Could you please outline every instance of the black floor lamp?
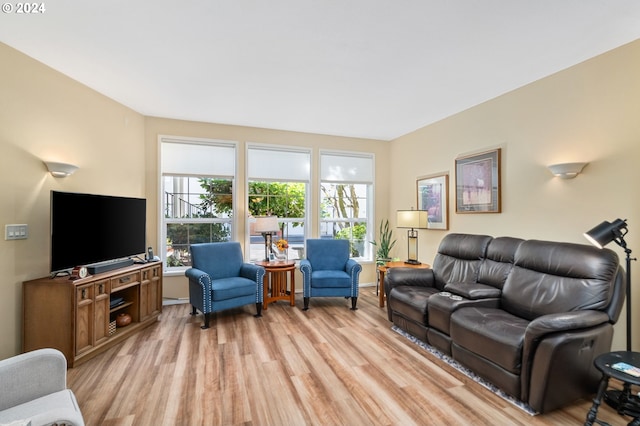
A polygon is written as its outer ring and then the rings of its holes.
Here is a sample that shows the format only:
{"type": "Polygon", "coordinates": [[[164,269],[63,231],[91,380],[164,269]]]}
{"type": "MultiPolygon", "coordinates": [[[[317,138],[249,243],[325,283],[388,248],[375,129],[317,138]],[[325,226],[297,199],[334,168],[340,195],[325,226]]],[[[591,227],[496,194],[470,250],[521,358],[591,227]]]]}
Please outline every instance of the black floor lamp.
{"type": "Polygon", "coordinates": [[[625,250],[626,257],[626,327],[627,351],[632,351],[631,318],[631,261],[636,259],[631,257],[631,251],[627,246],[624,237],[628,232],[626,220],[618,219],[610,223],[606,220],[583,235],[594,245],[599,248],[602,248],[609,243],[613,241],[625,250]]]}
{"type": "MultiPolygon", "coordinates": [[[[632,251],[628,248],[624,238],[628,231],[626,220],[618,219],[610,223],[606,220],[583,235],[595,246],[601,248],[613,241],[625,250],[626,258],[626,348],[627,352],[632,352],[632,339],[631,328],[632,324],[631,313],[631,261],[637,258],[631,258],[632,251]]],[[[636,411],[640,410],[640,401],[638,397],[631,394],[630,385],[625,384],[623,391],[611,390],[605,394],[605,401],[611,406],[620,412],[622,404],[628,405],[630,409],[636,411]],[[624,398],[621,398],[621,392],[624,393],[624,398]],[[624,401],[621,405],[620,401],[624,401]]]]}

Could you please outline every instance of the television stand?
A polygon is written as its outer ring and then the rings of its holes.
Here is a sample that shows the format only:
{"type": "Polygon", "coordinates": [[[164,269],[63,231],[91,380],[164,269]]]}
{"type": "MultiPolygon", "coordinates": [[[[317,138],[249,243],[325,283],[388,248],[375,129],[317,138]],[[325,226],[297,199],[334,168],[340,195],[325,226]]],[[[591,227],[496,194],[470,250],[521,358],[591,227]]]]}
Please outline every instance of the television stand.
{"type": "Polygon", "coordinates": [[[134,264],[134,260],[130,258],[126,258],[122,259],[118,259],[105,261],[86,265],[88,273],[93,275],[106,272],[117,269],[120,269],[134,264]]]}
{"type": "Polygon", "coordinates": [[[141,265],[133,265],[106,272],[71,280],[67,277],[45,277],[23,282],[23,352],[48,347],[57,348],[64,353],[69,367],[73,367],[114,346],[133,334],[157,322],[162,310],[162,262],[156,261],[141,265]],[[117,319],[120,314],[126,314],[132,319],[129,325],[117,327],[117,319]]]}

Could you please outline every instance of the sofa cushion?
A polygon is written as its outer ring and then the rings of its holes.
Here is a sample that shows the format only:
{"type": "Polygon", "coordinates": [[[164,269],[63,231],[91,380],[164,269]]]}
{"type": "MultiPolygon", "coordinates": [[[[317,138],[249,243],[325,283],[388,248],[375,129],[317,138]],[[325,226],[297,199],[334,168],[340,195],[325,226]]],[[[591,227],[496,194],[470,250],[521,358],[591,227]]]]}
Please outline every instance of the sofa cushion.
{"type": "Polygon", "coordinates": [[[502,308],[512,314],[531,321],[541,315],[589,309],[606,310],[612,298],[612,288],[618,269],[618,257],[613,251],[580,244],[528,240],[520,244],[516,252],[515,264],[504,285],[502,295],[502,308]]]}
{"type": "Polygon", "coordinates": [[[476,282],[478,277],[478,272],[490,241],[493,237],[483,235],[457,234],[453,233],[446,236],[442,241],[438,248],[438,252],[436,256],[432,267],[435,277],[435,287],[442,290],[447,282],[476,282]]]}
{"type": "MultiPolygon", "coordinates": [[[[471,306],[493,307],[497,308],[499,305],[499,298],[482,298],[474,300],[447,292],[440,292],[430,297],[428,303],[428,315],[429,327],[434,328],[450,336],[450,318],[453,312],[464,307],[471,306]]],[[[490,287],[494,292],[500,290],[490,287]]]]}
{"type": "Polygon", "coordinates": [[[492,286],[501,290],[513,266],[515,258],[516,251],[519,246],[524,240],[518,238],[508,237],[499,237],[493,239],[489,244],[486,251],[486,255],[484,260],[481,264],[479,269],[477,282],[492,286]]]}
{"type": "Polygon", "coordinates": [[[519,318],[500,309],[477,307],[465,307],[456,311],[451,315],[450,334],[453,341],[461,347],[486,359],[515,374],[519,374],[522,362],[522,350],[524,341],[525,331],[529,321],[519,318]]]}
{"type": "Polygon", "coordinates": [[[256,282],[247,278],[239,277],[233,277],[231,278],[226,278],[214,280],[212,283],[213,294],[212,301],[223,301],[239,297],[247,296],[256,294],[256,282]]]}
{"type": "Polygon", "coordinates": [[[388,301],[389,307],[392,311],[401,315],[406,318],[424,325],[427,325],[427,306],[429,297],[433,294],[437,293],[438,289],[427,287],[405,286],[399,286],[391,290],[390,297],[388,301]]]}
{"type": "Polygon", "coordinates": [[[347,288],[351,287],[351,277],[346,271],[340,270],[320,270],[318,271],[314,270],[311,275],[311,287],[326,288],[347,288]]]}

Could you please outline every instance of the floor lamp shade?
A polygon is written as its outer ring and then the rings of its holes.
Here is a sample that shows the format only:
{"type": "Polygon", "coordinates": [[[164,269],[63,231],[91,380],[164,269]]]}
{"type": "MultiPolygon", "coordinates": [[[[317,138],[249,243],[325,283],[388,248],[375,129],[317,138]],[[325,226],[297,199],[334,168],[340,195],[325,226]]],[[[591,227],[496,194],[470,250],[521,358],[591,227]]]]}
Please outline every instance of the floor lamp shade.
{"type": "Polygon", "coordinates": [[[413,264],[421,264],[418,260],[418,233],[416,229],[426,229],[428,224],[428,212],[424,210],[399,210],[397,213],[397,226],[400,228],[409,228],[408,233],[408,258],[404,263],[413,264]]]}
{"type": "Polygon", "coordinates": [[[584,234],[585,238],[597,247],[601,248],[613,241],[624,236],[627,231],[627,227],[626,220],[617,219],[611,223],[607,221],[604,221],[584,234]]]}
{"type": "Polygon", "coordinates": [[[260,232],[263,236],[265,240],[265,261],[269,261],[269,252],[271,248],[272,238],[272,234],[279,231],[279,225],[277,216],[265,216],[263,217],[257,217],[256,219],[254,228],[255,232],[260,232]]]}

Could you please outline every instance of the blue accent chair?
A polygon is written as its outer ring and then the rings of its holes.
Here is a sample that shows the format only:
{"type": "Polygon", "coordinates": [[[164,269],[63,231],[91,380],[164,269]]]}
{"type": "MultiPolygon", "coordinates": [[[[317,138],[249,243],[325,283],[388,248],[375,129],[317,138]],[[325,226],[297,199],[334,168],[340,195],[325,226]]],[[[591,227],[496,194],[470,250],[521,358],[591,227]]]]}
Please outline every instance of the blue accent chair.
{"type": "Polygon", "coordinates": [[[244,263],[241,247],[238,242],[216,242],[216,243],[191,244],[192,267],[184,272],[189,281],[189,298],[193,309],[191,314],[196,315],[198,310],[204,314],[204,325],[200,328],[205,329],[209,328],[210,313],[255,303],[257,311],[256,317],[260,317],[263,303],[263,282],[265,271],[263,267],[248,263],[244,263]]]}
{"type": "Polygon", "coordinates": [[[354,260],[350,258],[350,245],[348,240],[338,239],[307,239],[306,244],[306,258],[300,261],[299,267],[303,277],[303,290],[304,310],[308,310],[310,297],[340,297],[351,298],[353,311],[357,309],[356,305],[359,292],[359,275],[362,269],[361,265],[354,260]]]}

